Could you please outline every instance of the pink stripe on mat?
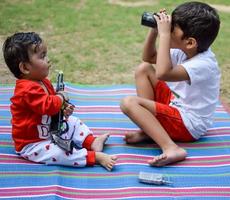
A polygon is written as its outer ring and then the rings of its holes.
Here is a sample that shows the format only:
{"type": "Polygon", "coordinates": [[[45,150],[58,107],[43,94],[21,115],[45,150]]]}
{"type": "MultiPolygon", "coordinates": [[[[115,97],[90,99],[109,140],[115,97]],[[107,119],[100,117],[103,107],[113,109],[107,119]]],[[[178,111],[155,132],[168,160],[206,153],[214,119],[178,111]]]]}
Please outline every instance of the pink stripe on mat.
{"type": "Polygon", "coordinates": [[[157,197],[200,197],[204,196],[207,197],[230,197],[230,187],[194,187],[180,188],[158,187],[129,187],[125,188],[105,189],[84,189],[65,187],[55,185],[51,186],[35,187],[26,188],[22,187],[12,188],[0,188],[0,197],[26,197],[45,196],[54,195],[59,196],[63,198],[88,199],[113,199],[126,198],[157,197]]]}
{"type": "MultiPolygon", "coordinates": [[[[184,161],[177,163],[175,163],[168,166],[175,167],[210,167],[229,166],[230,164],[230,155],[219,155],[217,156],[207,156],[187,157],[184,161]]],[[[151,159],[153,156],[140,155],[130,154],[117,154],[118,159],[116,164],[119,165],[128,165],[132,164],[141,165],[148,165],[147,160],[151,159]]],[[[37,164],[35,163],[31,162],[24,159],[19,156],[15,155],[7,154],[0,154],[0,163],[3,164],[37,164]]]]}

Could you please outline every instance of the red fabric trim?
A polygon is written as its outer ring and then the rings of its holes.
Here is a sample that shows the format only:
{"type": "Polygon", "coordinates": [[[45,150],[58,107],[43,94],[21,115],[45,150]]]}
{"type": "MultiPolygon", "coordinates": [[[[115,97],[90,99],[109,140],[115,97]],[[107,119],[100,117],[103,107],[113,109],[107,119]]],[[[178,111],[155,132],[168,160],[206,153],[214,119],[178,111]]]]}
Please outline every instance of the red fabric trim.
{"type": "Polygon", "coordinates": [[[95,151],[87,151],[88,154],[87,154],[86,158],[87,166],[93,166],[95,164],[96,160],[95,151]]]}
{"type": "Polygon", "coordinates": [[[91,150],[91,146],[93,142],[95,139],[95,137],[91,134],[89,134],[85,139],[82,145],[82,147],[88,149],[86,150],[91,150]]]}

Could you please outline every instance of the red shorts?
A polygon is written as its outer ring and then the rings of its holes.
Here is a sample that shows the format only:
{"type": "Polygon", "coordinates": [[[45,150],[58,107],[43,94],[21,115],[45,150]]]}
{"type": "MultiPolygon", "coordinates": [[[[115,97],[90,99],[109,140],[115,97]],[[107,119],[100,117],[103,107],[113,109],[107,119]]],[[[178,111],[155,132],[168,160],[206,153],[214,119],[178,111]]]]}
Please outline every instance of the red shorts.
{"type": "Polygon", "coordinates": [[[158,81],[154,93],[155,97],[156,111],[156,117],[168,134],[173,141],[182,142],[191,142],[196,140],[191,136],[191,135],[185,126],[182,119],[178,109],[169,105],[171,99],[174,98],[173,94],[166,83],[163,81],[158,81]]]}

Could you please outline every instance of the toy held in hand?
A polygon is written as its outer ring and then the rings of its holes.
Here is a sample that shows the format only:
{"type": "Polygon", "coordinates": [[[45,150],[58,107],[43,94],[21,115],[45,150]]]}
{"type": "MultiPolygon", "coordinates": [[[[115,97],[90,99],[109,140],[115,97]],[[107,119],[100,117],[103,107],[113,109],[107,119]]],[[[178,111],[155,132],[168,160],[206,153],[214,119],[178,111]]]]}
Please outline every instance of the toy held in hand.
{"type": "MultiPolygon", "coordinates": [[[[54,142],[60,147],[68,152],[72,152],[73,148],[73,144],[72,137],[71,138],[69,139],[63,139],[61,136],[61,135],[69,130],[68,124],[66,120],[64,120],[64,112],[62,108],[56,115],[52,116],[51,124],[50,128],[50,132],[52,136],[54,142]]],[[[67,101],[69,101],[69,99],[65,92],[64,93],[64,89],[63,72],[59,70],[57,78],[57,83],[56,90],[57,94],[61,95],[64,101],[63,105],[67,104],[71,104],[67,101]]],[[[72,134],[73,137],[74,130],[72,134]]]]}

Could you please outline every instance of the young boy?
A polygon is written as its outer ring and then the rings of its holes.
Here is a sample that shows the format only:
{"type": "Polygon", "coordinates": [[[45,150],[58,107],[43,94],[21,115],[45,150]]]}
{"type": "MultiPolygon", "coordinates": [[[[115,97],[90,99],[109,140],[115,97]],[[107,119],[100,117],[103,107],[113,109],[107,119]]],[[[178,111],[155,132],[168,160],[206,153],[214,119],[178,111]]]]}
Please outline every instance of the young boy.
{"type": "Polygon", "coordinates": [[[212,125],[214,112],[218,101],[220,82],[220,73],[215,56],[209,48],[215,39],[218,33],[220,24],[219,16],[215,10],[207,4],[199,2],[187,2],[177,7],[172,13],[172,16],[167,15],[165,10],[161,10],[158,14],[153,15],[157,22],[157,28],[152,28],[147,35],[143,52],[143,62],[136,70],[135,77],[137,92],[137,97],[127,97],[122,100],[121,105],[122,111],[135,123],[139,126],[141,130],[135,134],[126,134],[125,139],[127,143],[135,143],[150,139],[154,140],[161,148],[162,154],[153,157],[148,163],[153,166],[162,166],[179,161],[184,160],[187,155],[186,150],[178,146],[175,142],[191,142],[199,139],[207,130],[212,125]],[[157,51],[155,45],[158,34],[159,38],[159,46],[157,51]],[[166,81],[171,83],[167,85],[166,81]],[[155,64],[154,68],[151,64],[155,64]]]}
{"type": "Polygon", "coordinates": [[[82,167],[86,165],[93,165],[97,162],[108,170],[112,170],[117,158],[106,154],[102,153],[103,147],[109,135],[105,134],[95,138],[92,133],[86,125],[82,123],[80,119],[69,115],[73,114],[74,107],[66,101],[64,93],[55,93],[51,83],[47,78],[50,66],[47,56],[47,49],[46,45],[42,40],[39,35],[33,32],[27,33],[17,33],[7,38],[3,46],[4,59],[10,70],[17,79],[14,94],[11,99],[12,129],[12,136],[14,141],[16,152],[24,158],[34,162],[44,163],[48,165],[62,165],[78,167],[82,167]],[[56,114],[62,109],[68,124],[69,130],[60,137],[67,139],[72,137],[75,147],[72,152],[67,152],[52,141],[50,132],[51,116],[56,114]]]}

